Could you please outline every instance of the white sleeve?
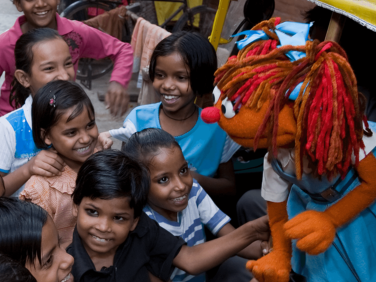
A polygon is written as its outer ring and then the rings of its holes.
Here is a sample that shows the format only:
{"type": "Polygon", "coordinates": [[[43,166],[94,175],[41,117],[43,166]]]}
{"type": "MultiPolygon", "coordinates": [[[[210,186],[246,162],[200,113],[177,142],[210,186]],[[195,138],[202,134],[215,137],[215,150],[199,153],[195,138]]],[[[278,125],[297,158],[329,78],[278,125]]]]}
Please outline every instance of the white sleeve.
{"type": "Polygon", "coordinates": [[[221,158],[220,163],[225,163],[229,161],[235,153],[241,146],[235,142],[227,135],[226,134],[226,139],[225,144],[223,149],[221,158]]]}
{"type": "MultiPolygon", "coordinates": [[[[361,148],[359,151],[359,161],[361,161],[363,159],[375,148],[376,144],[376,134],[372,129],[372,133],[373,133],[371,137],[369,137],[365,135],[363,135],[363,141],[365,146],[364,151],[361,148]]],[[[353,152],[351,160],[352,160],[353,165],[355,162],[355,156],[353,152]]]]}
{"type": "MultiPolygon", "coordinates": [[[[269,153],[267,153],[264,158],[264,163],[263,178],[261,192],[262,197],[267,201],[276,202],[282,202],[286,200],[288,196],[292,183],[289,182],[281,178],[273,169],[270,163],[267,158],[269,153]]],[[[287,149],[278,149],[278,160],[280,160],[282,167],[284,171],[290,174],[294,172],[294,162],[291,156],[291,151],[287,149]]]]}
{"type": "Polygon", "coordinates": [[[5,118],[0,118],[0,171],[4,173],[9,173],[11,169],[13,163],[15,159],[16,142],[15,133],[12,127],[9,123],[5,118]]]}
{"type": "Polygon", "coordinates": [[[137,130],[133,123],[128,119],[124,122],[123,127],[122,127],[118,129],[113,129],[109,131],[110,135],[115,138],[124,142],[127,142],[130,137],[133,133],[137,132],[137,130]]]}

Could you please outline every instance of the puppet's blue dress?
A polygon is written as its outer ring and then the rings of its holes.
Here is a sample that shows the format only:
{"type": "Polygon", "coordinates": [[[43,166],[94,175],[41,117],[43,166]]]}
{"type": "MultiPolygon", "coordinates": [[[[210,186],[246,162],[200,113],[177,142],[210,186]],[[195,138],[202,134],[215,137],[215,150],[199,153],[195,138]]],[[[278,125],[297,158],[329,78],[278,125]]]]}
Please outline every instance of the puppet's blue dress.
{"type": "MultiPolygon", "coordinates": [[[[376,203],[373,204],[367,208],[354,220],[338,229],[333,243],[324,253],[314,256],[301,251],[296,248],[296,240],[293,240],[293,244],[292,269],[297,273],[305,276],[308,282],[340,282],[344,281],[349,282],[358,281],[367,282],[376,281],[376,203]]],[[[330,182],[325,177],[320,181],[304,174],[299,182],[295,177],[288,200],[287,207],[290,219],[307,210],[323,211],[338,201],[330,202],[321,199],[315,198],[315,195],[322,192],[332,185],[334,185],[334,189],[339,192],[339,197],[341,198],[359,185],[360,183],[355,170],[351,169],[347,175],[342,181],[338,178],[330,182]],[[304,192],[303,189],[309,193],[304,192]]],[[[370,126],[374,133],[376,132],[376,124],[370,122],[370,126]]],[[[376,154],[376,148],[372,148],[370,153],[376,154]]]]}

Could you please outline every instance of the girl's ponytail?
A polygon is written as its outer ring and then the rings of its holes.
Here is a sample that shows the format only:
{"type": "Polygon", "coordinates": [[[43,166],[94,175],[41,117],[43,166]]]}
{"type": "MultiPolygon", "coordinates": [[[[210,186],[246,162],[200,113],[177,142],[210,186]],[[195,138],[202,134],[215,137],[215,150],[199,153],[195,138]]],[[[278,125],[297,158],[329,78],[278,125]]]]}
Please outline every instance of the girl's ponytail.
{"type": "Polygon", "coordinates": [[[13,77],[13,80],[11,84],[11,93],[9,97],[9,104],[15,108],[21,107],[25,102],[25,101],[29,95],[30,94],[28,90],[23,86],[21,84],[16,78],[17,77],[13,77]]]}
{"type": "MultiPolygon", "coordinates": [[[[48,28],[37,28],[39,29],[34,29],[20,36],[16,43],[14,52],[15,56],[16,69],[24,71],[26,74],[31,75],[31,68],[33,60],[33,51],[32,49],[34,45],[40,42],[47,40],[57,39],[58,38],[63,39],[56,30],[48,28]]],[[[22,106],[29,95],[29,90],[26,88],[14,77],[11,86],[11,93],[9,99],[10,104],[16,107],[22,106]]]]}

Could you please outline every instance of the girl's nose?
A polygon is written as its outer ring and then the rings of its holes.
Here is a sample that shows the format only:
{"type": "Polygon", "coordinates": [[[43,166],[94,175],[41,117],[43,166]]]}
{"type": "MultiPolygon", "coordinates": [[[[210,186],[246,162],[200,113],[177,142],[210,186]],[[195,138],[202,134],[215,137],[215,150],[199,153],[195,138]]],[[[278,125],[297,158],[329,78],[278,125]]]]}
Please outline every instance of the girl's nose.
{"type": "Polygon", "coordinates": [[[169,78],[166,78],[163,82],[162,87],[163,89],[168,90],[174,90],[175,88],[175,86],[173,80],[169,78]]]}
{"type": "Polygon", "coordinates": [[[46,1],[44,0],[37,0],[36,2],[36,6],[39,7],[47,6],[46,5],[46,1]]]}
{"type": "Polygon", "coordinates": [[[184,182],[178,177],[177,177],[174,184],[174,189],[177,191],[182,191],[186,189],[186,186],[184,182]]]}
{"type": "Polygon", "coordinates": [[[65,270],[67,270],[71,268],[74,262],[74,258],[64,250],[63,251],[63,255],[62,253],[61,260],[62,258],[60,265],[59,264],[60,269],[65,270]]]}
{"type": "Polygon", "coordinates": [[[214,107],[208,107],[204,109],[203,109],[201,113],[201,117],[204,122],[207,123],[214,123],[219,121],[220,119],[220,111],[218,108],[214,107]]]}
{"type": "Polygon", "coordinates": [[[68,73],[65,69],[61,69],[59,72],[58,77],[57,75],[56,79],[61,80],[67,81],[70,80],[70,77],[68,73]]]}
{"type": "Polygon", "coordinates": [[[92,138],[91,137],[88,133],[86,133],[86,132],[82,134],[80,138],[80,143],[82,144],[86,144],[90,142],[92,138]]]}

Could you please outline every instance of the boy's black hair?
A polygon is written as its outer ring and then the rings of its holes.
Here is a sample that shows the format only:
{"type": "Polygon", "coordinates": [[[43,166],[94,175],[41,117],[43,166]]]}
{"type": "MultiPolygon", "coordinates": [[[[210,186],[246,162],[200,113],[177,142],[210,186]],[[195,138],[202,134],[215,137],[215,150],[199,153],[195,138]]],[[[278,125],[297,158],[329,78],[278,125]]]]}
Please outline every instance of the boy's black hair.
{"type": "Polygon", "coordinates": [[[92,199],[100,198],[106,200],[117,198],[126,197],[130,198],[130,207],[134,209],[134,219],[140,216],[145,205],[146,205],[150,184],[150,178],[147,170],[137,162],[131,159],[122,152],[117,150],[105,150],[96,153],[89,157],[84,163],[78,172],[75,189],[72,195],[74,204],[80,205],[83,198],[88,197],[92,199]]]}
{"type": "Polygon", "coordinates": [[[40,207],[30,202],[22,201],[18,199],[1,197],[0,200],[0,252],[23,265],[25,265],[27,261],[33,264],[36,257],[41,262],[42,229],[46,222],[48,215],[46,211],[40,207]]]}
{"type": "Polygon", "coordinates": [[[15,282],[37,282],[36,280],[31,274],[28,269],[27,269],[22,265],[19,263],[0,253],[0,281],[15,282]]]}
{"type": "MultiPolygon", "coordinates": [[[[20,36],[16,43],[14,52],[15,58],[16,69],[21,70],[30,75],[31,75],[31,68],[33,60],[33,56],[32,47],[36,44],[44,41],[56,39],[63,39],[59,33],[55,30],[50,28],[38,28],[30,31],[20,36]]],[[[22,106],[27,98],[30,94],[29,90],[22,86],[14,76],[11,86],[11,94],[9,100],[11,106],[14,102],[14,106],[17,107],[22,106]]]]}
{"type": "Polygon", "coordinates": [[[68,122],[81,114],[85,108],[88,112],[91,121],[95,119],[95,114],[93,106],[90,99],[82,88],[77,83],[59,80],[55,80],[48,83],[38,90],[33,100],[32,107],[32,119],[33,137],[36,147],[47,150],[48,146],[44,141],[46,134],[48,134],[50,130],[58,121],[67,109],[74,107],[76,107],[66,122],[68,122]]]}
{"type": "Polygon", "coordinates": [[[217,68],[217,59],[215,50],[207,38],[198,33],[192,33],[184,31],[174,33],[164,39],[156,46],[152,55],[150,63],[149,74],[151,81],[154,81],[155,75],[155,70],[158,57],[162,57],[167,56],[177,51],[182,57],[189,69],[190,84],[194,94],[200,96],[207,94],[212,93],[214,80],[214,73],[217,68]]]}
{"type": "Polygon", "coordinates": [[[170,148],[175,146],[181,149],[180,146],[173,136],[167,132],[161,129],[155,128],[148,128],[139,132],[135,132],[129,139],[123,147],[122,149],[126,154],[126,155],[147,167],[149,166],[149,163],[153,156],[158,155],[160,148],[170,148]]]}

